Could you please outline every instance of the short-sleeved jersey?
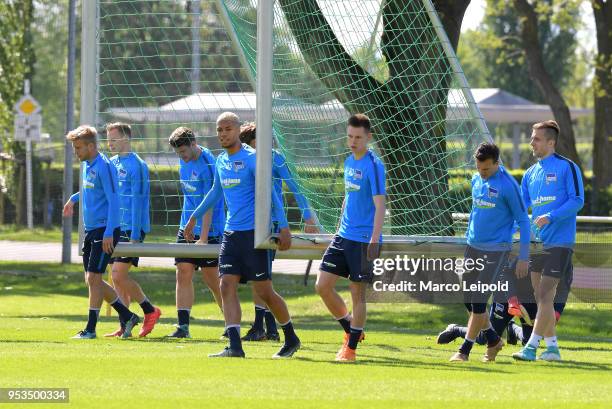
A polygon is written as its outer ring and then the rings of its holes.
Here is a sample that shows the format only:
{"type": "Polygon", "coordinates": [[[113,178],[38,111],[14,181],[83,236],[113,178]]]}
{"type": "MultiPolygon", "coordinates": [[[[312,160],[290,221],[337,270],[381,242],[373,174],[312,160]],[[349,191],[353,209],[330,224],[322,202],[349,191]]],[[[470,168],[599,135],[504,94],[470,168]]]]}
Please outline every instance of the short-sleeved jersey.
{"type": "Polygon", "coordinates": [[[366,243],[370,241],[374,224],[375,208],[373,196],[386,195],[385,178],[385,170],[383,162],[369,149],[366,154],[358,160],[352,154],[345,160],[344,171],[345,192],[344,209],[338,233],[341,237],[351,240],[366,243]]]}
{"type": "MultiPolygon", "coordinates": [[[[228,210],[225,231],[240,231],[253,230],[255,223],[255,186],[256,164],[256,151],[247,145],[242,143],[241,149],[235,153],[231,155],[226,151],[219,155],[216,162],[215,180],[213,187],[194,213],[195,217],[201,215],[211,206],[214,201],[223,196],[228,210]]],[[[281,228],[288,226],[281,199],[274,188],[272,191],[272,217],[278,221],[281,228]]]]}

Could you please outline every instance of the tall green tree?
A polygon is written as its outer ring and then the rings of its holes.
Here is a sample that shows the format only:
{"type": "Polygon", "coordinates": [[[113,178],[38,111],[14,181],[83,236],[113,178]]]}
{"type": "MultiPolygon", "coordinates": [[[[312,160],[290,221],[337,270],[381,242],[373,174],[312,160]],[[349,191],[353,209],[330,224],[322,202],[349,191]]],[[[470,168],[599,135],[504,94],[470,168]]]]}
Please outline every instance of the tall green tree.
{"type": "Polygon", "coordinates": [[[35,57],[32,45],[32,38],[31,25],[33,17],[33,7],[32,0],[1,0],[0,5],[0,66],[0,128],[0,139],[4,151],[16,158],[6,176],[9,197],[15,204],[17,214],[16,223],[25,223],[24,186],[25,175],[24,166],[25,149],[22,143],[13,141],[13,106],[23,94],[24,79],[32,80],[35,57]]]}
{"type": "MultiPolygon", "coordinates": [[[[343,105],[351,112],[366,112],[373,120],[375,133],[387,136],[387,143],[380,147],[389,165],[389,180],[400,180],[411,174],[411,180],[404,183],[390,183],[388,191],[393,226],[413,225],[414,220],[422,220],[421,225],[411,226],[411,234],[452,234],[452,222],[447,201],[448,176],[443,157],[446,150],[443,121],[438,121],[434,118],[445,118],[447,96],[445,90],[449,88],[452,78],[448,69],[448,62],[434,54],[439,51],[427,45],[436,41],[435,34],[426,30],[414,30],[415,26],[424,26],[428,17],[422,11],[420,2],[399,0],[383,1],[381,50],[388,68],[388,77],[383,81],[374,77],[346,51],[330,26],[317,2],[305,0],[297,1],[279,0],[288,24],[309,67],[343,105]],[[435,108],[423,113],[418,101],[426,92],[432,97],[435,108]],[[438,123],[430,133],[424,134],[424,123],[438,123]],[[406,75],[406,64],[411,63],[411,75],[406,75]],[[432,226],[450,226],[433,232],[432,226]],[[422,202],[432,204],[426,209],[422,209],[422,202]],[[414,22],[420,14],[425,20],[414,22]],[[406,195],[406,191],[419,193],[406,195]],[[389,121],[391,115],[395,120],[389,121]]],[[[470,0],[448,1],[433,1],[452,45],[456,50],[462,19],[470,0]]]]}
{"type": "MultiPolygon", "coordinates": [[[[527,0],[514,0],[513,5],[519,17],[520,27],[519,31],[520,43],[525,55],[530,76],[546,102],[550,106],[554,116],[560,127],[560,133],[556,148],[559,153],[568,157],[581,167],[581,161],[577,152],[575,138],[569,108],[550,72],[553,67],[546,64],[543,57],[542,46],[539,39],[539,29],[538,22],[539,16],[553,12],[553,6],[560,6],[552,0],[528,2],[527,0]]],[[[572,4],[572,1],[565,1],[563,7],[559,7],[554,22],[558,27],[571,24],[572,13],[569,11],[572,4]]]]}
{"type": "Polygon", "coordinates": [[[612,158],[612,7],[610,0],[591,0],[596,25],[597,49],[595,64],[594,98],[595,116],[594,139],[594,162],[593,167],[596,189],[608,188],[612,183],[612,168],[611,164],[612,158]]]}

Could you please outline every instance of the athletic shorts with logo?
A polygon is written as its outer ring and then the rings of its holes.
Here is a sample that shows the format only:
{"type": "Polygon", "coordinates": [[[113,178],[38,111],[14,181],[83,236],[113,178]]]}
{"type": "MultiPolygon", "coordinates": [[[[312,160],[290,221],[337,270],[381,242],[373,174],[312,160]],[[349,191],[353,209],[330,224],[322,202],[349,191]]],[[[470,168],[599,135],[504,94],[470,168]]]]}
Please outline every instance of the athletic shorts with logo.
{"type": "MultiPolygon", "coordinates": [[[[101,227],[90,231],[85,231],[85,237],[82,250],[83,254],[83,266],[85,271],[88,272],[103,274],[111,258],[111,255],[104,252],[103,249],[103,243],[105,227],[101,227]]],[[[120,229],[118,226],[113,232],[113,247],[115,247],[119,241],[120,237],[120,229]]]]}

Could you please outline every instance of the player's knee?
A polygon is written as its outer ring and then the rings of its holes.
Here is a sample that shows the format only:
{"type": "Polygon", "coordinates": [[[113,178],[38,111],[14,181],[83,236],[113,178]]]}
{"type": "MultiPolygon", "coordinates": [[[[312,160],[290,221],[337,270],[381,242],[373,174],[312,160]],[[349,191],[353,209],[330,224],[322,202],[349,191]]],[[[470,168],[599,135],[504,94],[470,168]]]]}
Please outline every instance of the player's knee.
{"type": "Polygon", "coordinates": [[[550,289],[540,287],[536,292],[536,300],[537,298],[539,304],[544,303],[552,303],[553,299],[553,291],[550,289]]]}
{"type": "Polygon", "coordinates": [[[221,278],[219,287],[222,294],[223,296],[228,295],[236,292],[237,288],[237,284],[233,282],[228,280],[222,279],[221,278]]]}
{"type": "Polygon", "coordinates": [[[101,274],[93,273],[88,272],[86,275],[86,281],[88,286],[95,286],[100,285],[100,284],[102,280],[102,276],[101,274]]]}
{"type": "Polygon", "coordinates": [[[113,284],[115,284],[115,286],[120,287],[124,286],[127,282],[128,278],[126,274],[123,274],[123,273],[116,270],[113,270],[111,275],[112,275],[113,284]]]}
{"type": "Polygon", "coordinates": [[[193,274],[194,273],[186,271],[178,270],[176,272],[176,280],[179,285],[187,285],[191,283],[193,278],[193,274]]]}
{"type": "Polygon", "coordinates": [[[332,287],[318,280],[315,284],[315,289],[318,295],[323,296],[327,295],[327,294],[331,293],[332,289],[332,287]]]}

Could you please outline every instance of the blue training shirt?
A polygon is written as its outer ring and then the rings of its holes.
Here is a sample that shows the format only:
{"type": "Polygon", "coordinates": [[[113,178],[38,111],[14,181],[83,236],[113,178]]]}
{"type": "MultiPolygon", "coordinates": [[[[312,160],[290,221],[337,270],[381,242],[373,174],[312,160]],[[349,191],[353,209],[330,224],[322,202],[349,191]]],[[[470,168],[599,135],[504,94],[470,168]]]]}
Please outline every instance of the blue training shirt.
{"type": "MultiPolygon", "coordinates": [[[[242,143],[241,150],[231,155],[226,151],[217,157],[214,185],[193,213],[195,217],[199,218],[219,199],[224,196],[228,211],[225,231],[245,231],[254,229],[255,221],[255,186],[256,164],[256,151],[247,145],[242,143]]],[[[276,189],[272,189],[272,218],[278,220],[280,228],[289,227],[284,211],[281,197],[277,193],[276,189]]]]}
{"type": "MultiPolygon", "coordinates": [[[[292,192],[302,214],[303,220],[309,220],[312,216],[308,202],[304,195],[300,192],[299,187],[293,178],[287,165],[285,157],[279,152],[273,149],[273,163],[272,174],[274,181],[274,188],[281,199],[282,197],[282,185],[283,180],[292,192]]],[[[274,218],[273,219],[274,222],[279,221],[274,218]]]]}
{"type": "MultiPolygon", "coordinates": [[[[98,153],[96,157],[91,160],[86,160],[82,170],[83,212],[84,227],[86,231],[90,231],[99,228],[105,227],[103,238],[113,237],[113,231],[120,225],[119,220],[119,201],[117,175],[114,167],[106,156],[102,153],[98,153]]],[[[79,201],[79,191],[71,196],[70,200],[75,203],[79,201]]]]}
{"type": "Polygon", "coordinates": [[[147,164],[135,152],[131,152],[124,156],[116,155],[111,158],[111,162],[116,168],[118,180],[118,189],[120,204],[120,223],[122,231],[131,231],[131,240],[140,240],[141,230],[146,233],[150,232],[149,199],[149,172],[147,164]]]}
{"type": "Polygon", "coordinates": [[[547,216],[551,222],[536,231],[536,237],[542,240],[545,247],[573,247],[576,236],[576,215],[583,206],[584,202],[584,190],[581,172],[577,165],[570,160],[555,153],[545,158],[540,160],[526,171],[522,180],[521,189],[525,205],[532,208],[532,222],[539,216],[547,216]]]}
{"type": "MultiPolygon", "coordinates": [[[[181,187],[183,195],[183,205],[180,224],[180,229],[184,228],[194,211],[198,206],[208,191],[212,188],[215,175],[215,156],[206,148],[199,146],[202,151],[199,157],[195,160],[184,162],[181,158],[179,161],[179,171],[181,187]]],[[[208,235],[210,237],[219,237],[223,232],[223,228],[225,221],[224,203],[221,199],[214,203],[213,213],[208,235]]],[[[197,223],[194,229],[194,235],[201,235],[202,219],[204,212],[197,217],[197,223]]]]}
{"type": "Polygon", "coordinates": [[[357,161],[352,153],[345,161],[344,168],[345,196],[344,209],[338,233],[341,237],[355,241],[367,243],[371,240],[374,223],[375,211],[373,196],[386,195],[385,180],[385,170],[383,162],[369,149],[362,158],[357,161]]]}
{"type": "Polygon", "coordinates": [[[478,173],[474,175],[471,182],[472,188],[472,208],[468,223],[468,229],[466,233],[467,243],[474,248],[487,251],[499,251],[510,250],[512,245],[512,237],[516,220],[520,230],[520,243],[519,260],[529,260],[530,227],[527,210],[522,200],[518,184],[514,178],[507,172],[503,166],[499,166],[498,171],[487,179],[483,179],[478,173]]]}

